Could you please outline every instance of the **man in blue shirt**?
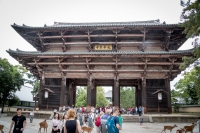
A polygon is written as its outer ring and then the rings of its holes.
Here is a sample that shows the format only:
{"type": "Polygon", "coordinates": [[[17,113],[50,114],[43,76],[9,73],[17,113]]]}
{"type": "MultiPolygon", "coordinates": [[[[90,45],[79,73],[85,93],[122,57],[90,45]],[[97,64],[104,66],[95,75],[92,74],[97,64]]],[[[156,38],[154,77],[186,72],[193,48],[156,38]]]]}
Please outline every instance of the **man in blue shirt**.
{"type": "Polygon", "coordinates": [[[108,120],[106,124],[108,127],[108,133],[119,133],[119,130],[121,130],[121,128],[119,124],[119,120],[118,116],[119,112],[119,108],[118,107],[114,107],[113,110],[113,114],[108,120]]]}

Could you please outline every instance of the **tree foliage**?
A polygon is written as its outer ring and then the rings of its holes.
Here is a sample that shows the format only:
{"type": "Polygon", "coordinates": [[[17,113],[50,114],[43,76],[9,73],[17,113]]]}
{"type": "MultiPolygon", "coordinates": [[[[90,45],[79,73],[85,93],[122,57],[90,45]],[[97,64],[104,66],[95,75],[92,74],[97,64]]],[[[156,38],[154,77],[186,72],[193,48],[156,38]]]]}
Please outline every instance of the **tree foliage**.
{"type": "Polygon", "coordinates": [[[76,100],[76,107],[80,107],[84,106],[85,108],[86,104],[87,96],[86,90],[87,92],[87,88],[85,86],[84,88],[80,87],[78,89],[77,87],[76,100]]]}
{"type": "Polygon", "coordinates": [[[9,63],[7,59],[1,59],[0,57],[0,104],[2,104],[2,110],[3,112],[4,105],[7,100],[13,98],[13,93],[14,93],[18,90],[20,90],[21,86],[25,84],[24,83],[25,79],[23,77],[24,71],[23,67],[16,65],[18,66],[14,66],[9,63]]]}
{"type": "Polygon", "coordinates": [[[9,112],[10,111],[10,107],[17,105],[20,103],[20,99],[15,95],[14,94],[12,99],[8,99],[7,102],[9,112]]]}
{"type": "Polygon", "coordinates": [[[120,90],[120,106],[125,108],[130,107],[131,107],[135,106],[135,88],[133,87],[121,87],[120,90]]]}
{"type": "Polygon", "coordinates": [[[198,103],[200,100],[200,81],[199,83],[200,79],[200,67],[196,67],[196,68],[191,70],[191,72],[187,72],[184,77],[184,78],[179,80],[175,85],[175,89],[179,92],[179,96],[184,99],[185,103],[188,104],[198,104],[198,103]]]}
{"type": "Polygon", "coordinates": [[[98,86],[97,89],[96,103],[96,107],[108,106],[109,104],[108,100],[106,99],[104,95],[105,93],[102,87],[100,86],[98,86]]]}
{"type": "Polygon", "coordinates": [[[185,28],[183,33],[187,34],[187,38],[198,36],[200,35],[200,22],[199,24],[200,20],[200,0],[196,0],[195,2],[190,4],[190,5],[183,9],[182,15],[182,19],[185,21],[179,25],[183,27],[185,28]]]}
{"type": "Polygon", "coordinates": [[[34,83],[33,81],[33,91],[30,92],[36,96],[38,96],[39,93],[38,93],[40,86],[40,81],[36,79],[34,83]]]}
{"type": "MultiPolygon", "coordinates": [[[[183,9],[182,15],[182,19],[185,21],[182,23],[180,23],[180,26],[185,28],[183,32],[183,33],[187,34],[187,38],[191,38],[196,37],[200,35],[200,4],[200,0],[195,0],[195,1],[183,9]]],[[[183,57],[183,61],[185,61],[180,65],[180,69],[183,70],[184,70],[192,64],[193,64],[194,68],[195,67],[199,65],[200,51],[200,47],[199,38],[196,38],[193,43],[194,48],[193,55],[192,57],[183,57]]]]}
{"type": "MultiPolygon", "coordinates": [[[[76,102],[76,106],[79,107],[84,106],[84,107],[86,106],[87,96],[87,87],[79,87],[77,90],[76,102]]],[[[102,87],[100,86],[97,87],[96,102],[96,106],[98,107],[103,106],[107,106],[108,104],[108,102],[104,95],[105,93],[102,87]]]]}

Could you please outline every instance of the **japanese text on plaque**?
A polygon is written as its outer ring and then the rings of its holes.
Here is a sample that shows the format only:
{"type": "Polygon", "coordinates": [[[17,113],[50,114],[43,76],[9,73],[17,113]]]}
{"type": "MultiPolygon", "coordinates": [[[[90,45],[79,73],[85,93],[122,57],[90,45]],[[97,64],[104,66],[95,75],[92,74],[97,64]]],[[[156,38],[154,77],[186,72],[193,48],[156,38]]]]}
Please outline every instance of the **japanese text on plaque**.
{"type": "Polygon", "coordinates": [[[112,50],[112,45],[94,45],[94,50],[112,50]]]}

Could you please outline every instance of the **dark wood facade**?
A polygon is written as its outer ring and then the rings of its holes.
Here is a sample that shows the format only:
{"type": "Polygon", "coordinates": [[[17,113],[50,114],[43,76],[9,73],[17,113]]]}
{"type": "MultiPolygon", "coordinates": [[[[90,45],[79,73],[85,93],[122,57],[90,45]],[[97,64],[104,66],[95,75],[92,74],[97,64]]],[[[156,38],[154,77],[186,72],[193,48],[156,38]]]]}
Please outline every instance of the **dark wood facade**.
{"type": "Polygon", "coordinates": [[[162,24],[158,20],[154,21],[123,22],[105,23],[61,23],[55,22],[53,26],[35,27],[25,26],[27,25],[20,26],[15,24],[11,26],[38,51],[33,52],[29,51],[11,50],[6,51],[17,60],[31,72],[41,80],[41,85],[40,89],[47,87],[53,90],[55,93],[49,96],[48,101],[45,100],[43,92],[40,93],[39,100],[40,107],[45,108],[46,106],[46,102],[48,102],[50,108],[58,107],[64,105],[75,105],[76,86],[87,86],[87,107],[95,106],[96,102],[96,86],[113,86],[113,105],[118,106],[120,105],[120,86],[136,86],[136,104],[145,106],[145,112],[153,112],[157,111],[158,105],[157,95],[152,95],[153,92],[159,89],[165,90],[169,95],[163,94],[163,99],[159,104],[161,112],[166,112],[171,113],[170,81],[172,80],[180,73],[179,66],[182,61],[182,56],[191,56],[192,50],[186,50],[182,51],[176,50],[186,41],[186,37],[183,33],[182,35],[183,29],[176,24],[162,24]]]}

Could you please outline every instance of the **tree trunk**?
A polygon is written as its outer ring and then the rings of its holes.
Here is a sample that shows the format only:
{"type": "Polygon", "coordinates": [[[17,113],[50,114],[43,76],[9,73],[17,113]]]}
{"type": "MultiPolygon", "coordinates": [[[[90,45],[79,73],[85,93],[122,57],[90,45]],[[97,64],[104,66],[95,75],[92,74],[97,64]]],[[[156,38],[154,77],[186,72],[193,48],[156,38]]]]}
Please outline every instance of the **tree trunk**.
{"type": "Polygon", "coordinates": [[[2,101],[2,109],[1,113],[5,113],[3,112],[4,108],[4,101],[2,101]]]}

